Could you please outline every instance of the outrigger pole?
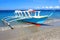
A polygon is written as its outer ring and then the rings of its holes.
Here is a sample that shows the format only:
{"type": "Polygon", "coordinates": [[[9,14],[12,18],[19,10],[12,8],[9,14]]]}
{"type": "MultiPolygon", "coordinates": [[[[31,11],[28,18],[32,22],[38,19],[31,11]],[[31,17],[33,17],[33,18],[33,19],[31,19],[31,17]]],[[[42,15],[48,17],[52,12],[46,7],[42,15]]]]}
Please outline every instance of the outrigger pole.
{"type": "Polygon", "coordinates": [[[8,26],[12,29],[14,29],[10,24],[10,23],[6,21],[3,19],[2,18],[3,23],[8,26]]]}

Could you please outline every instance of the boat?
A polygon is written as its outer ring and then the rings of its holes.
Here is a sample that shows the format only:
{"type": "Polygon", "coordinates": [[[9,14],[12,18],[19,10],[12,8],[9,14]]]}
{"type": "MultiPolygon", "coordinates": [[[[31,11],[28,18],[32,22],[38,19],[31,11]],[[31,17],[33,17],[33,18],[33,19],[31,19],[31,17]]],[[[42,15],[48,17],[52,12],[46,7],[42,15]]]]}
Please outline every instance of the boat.
{"type": "Polygon", "coordinates": [[[20,20],[18,21],[22,20],[26,22],[37,24],[44,24],[44,23],[53,13],[48,14],[50,15],[40,15],[41,13],[40,9],[39,11],[38,11],[31,9],[27,10],[21,10],[23,11],[19,10],[15,10],[14,13],[6,13],[4,12],[5,15],[1,14],[1,17],[0,18],[3,23],[8,26],[12,29],[13,29],[13,28],[10,23],[13,21],[15,21],[20,20]]]}
{"type": "Polygon", "coordinates": [[[23,21],[33,23],[38,24],[42,24],[54,13],[48,14],[50,15],[45,15],[41,16],[40,13],[41,15],[41,11],[36,11],[32,9],[28,9],[30,10],[21,11],[19,10],[15,10],[15,12],[17,15],[16,16],[24,18],[22,17],[25,17],[25,19],[22,19],[23,21]]]}

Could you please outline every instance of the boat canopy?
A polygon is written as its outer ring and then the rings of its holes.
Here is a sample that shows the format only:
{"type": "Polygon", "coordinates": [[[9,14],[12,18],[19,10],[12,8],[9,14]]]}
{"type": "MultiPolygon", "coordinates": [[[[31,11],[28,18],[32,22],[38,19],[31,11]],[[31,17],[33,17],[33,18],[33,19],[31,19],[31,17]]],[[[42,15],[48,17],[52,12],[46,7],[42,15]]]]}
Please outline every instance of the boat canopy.
{"type": "Polygon", "coordinates": [[[23,16],[27,17],[25,16],[30,17],[35,17],[33,16],[37,17],[35,16],[40,16],[40,12],[42,11],[37,11],[33,10],[29,11],[31,10],[25,11],[16,10],[15,12],[15,16],[21,16],[25,17],[23,16]]]}
{"type": "Polygon", "coordinates": [[[15,10],[15,16],[20,17],[30,17],[39,18],[48,17],[52,15],[54,13],[49,14],[51,15],[46,15],[42,16],[40,15],[41,11],[37,11],[30,9],[28,10],[23,11],[19,10],[15,10]]]}

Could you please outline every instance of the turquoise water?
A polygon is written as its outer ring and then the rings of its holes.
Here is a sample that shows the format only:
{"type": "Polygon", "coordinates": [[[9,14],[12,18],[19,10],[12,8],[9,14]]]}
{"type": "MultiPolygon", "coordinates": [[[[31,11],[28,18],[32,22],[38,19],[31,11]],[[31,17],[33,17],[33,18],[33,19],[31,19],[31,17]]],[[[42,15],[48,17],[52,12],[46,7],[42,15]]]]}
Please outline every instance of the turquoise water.
{"type": "MultiPolygon", "coordinates": [[[[52,13],[54,14],[50,17],[48,18],[59,19],[60,19],[60,10],[40,10],[41,12],[40,16],[41,15],[50,15],[48,14],[52,13]]],[[[4,25],[3,24],[1,20],[2,19],[5,17],[10,16],[14,16],[14,10],[0,10],[0,26],[4,25]]]]}
{"type": "MultiPolygon", "coordinates": [[[[54,14],[50,17],[53,18],[60,18],[60,10],[39,10],[41,11],[40,14],[41,15],[47,15],[51,13],[52,13],[54,14]]],[[[0,10],[0,20],[5,17],[10,16],[14,16],[14,10],[0,10]]]]}

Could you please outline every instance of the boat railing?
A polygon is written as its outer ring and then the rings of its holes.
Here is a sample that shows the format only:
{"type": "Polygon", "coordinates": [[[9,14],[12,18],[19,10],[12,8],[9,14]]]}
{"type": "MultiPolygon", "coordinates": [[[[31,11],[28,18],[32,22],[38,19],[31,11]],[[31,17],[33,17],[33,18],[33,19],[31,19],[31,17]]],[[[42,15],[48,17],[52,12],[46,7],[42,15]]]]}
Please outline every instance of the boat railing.
{"type": "Polygon", "coordinates": [[[29,11],[15,11],[15,16],[23,17],[34,17],[38,16],[39,18],[40,14],[41,11],[36,11],[34,12],[34,16],[31,15],[32,12],[33,15],[32,11],[31,14],[29,11]],[[37,12],[39,13],[36,13],[37,12]],[[27,14],[28,14],[28,15],[27,16],[27,14]],[[38,14],[38,15],[37,16],[37,14],[38,14]],[[25,15],[26,16],[24,16],[24,15],[25,15]]]}

